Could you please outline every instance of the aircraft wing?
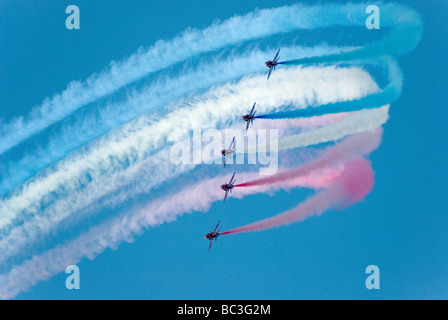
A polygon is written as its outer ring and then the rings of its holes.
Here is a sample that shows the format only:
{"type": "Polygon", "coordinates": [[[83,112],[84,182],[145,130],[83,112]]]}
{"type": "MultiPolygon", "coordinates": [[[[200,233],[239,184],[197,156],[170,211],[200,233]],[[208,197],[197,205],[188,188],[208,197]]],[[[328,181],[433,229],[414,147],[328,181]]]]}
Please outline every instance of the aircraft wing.
{"type": "Polygon", "coordinates": [[[269,80],[272,70],[272,69],[270,66],[267,78],[269,80]]]}
{"type": "Polygon", "coordinates": [[[236,172],[235,171],[231,178],[229,182],[229,184],[232,184],[232,182],[234,178],[236,172]]]}
{"type": "Polygon", "coordinates": [[[209,252],[211,248],[213,243],[213,239],[210,239],[209,250],[209,252]]]}
{"type": "Polygon", "coordinates": [[[278,58],[278,54],[279,56],[280,49],[279,49],[276,54],[273,60],[275,62],[278,58]]]}
{"type": "Polygon", "coordinates": [[[256,104],[256,102],[254,102],[254,104],[249,114],[252,115],[253,112],[256,104]]]}
{"type": "Polygon", "coordinates": [[[227,188],[226,190],[224,199],[224,203],[226,201],[228,194],[229,190],[227,188]]]}
{"type": "Polygon", "coordinates": [[[236,146],[235,137],[233,137],[232,141],[229,147],[228,151],[231,151],[228,153],[232,153],[234,152],[235,144],[236,146]]]}
{"type": "Polygon", "coordinates": [[[220,222],[219,220],[213,232],[214,234],[218,228],[220,222]]]}

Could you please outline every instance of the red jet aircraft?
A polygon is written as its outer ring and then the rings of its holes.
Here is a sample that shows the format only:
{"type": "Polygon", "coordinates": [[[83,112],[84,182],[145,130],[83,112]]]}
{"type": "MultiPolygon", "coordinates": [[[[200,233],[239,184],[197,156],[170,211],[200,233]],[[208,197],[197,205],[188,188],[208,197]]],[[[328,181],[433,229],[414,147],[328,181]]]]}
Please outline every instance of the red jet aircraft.
{"type": "Polygon", "coordinates": [[[224,149],[221,151],[222,155],[224,158],[224,168],[225,168],[227,160],[227,157],[231,157],[235,152],[235,146],[236,142],[235,141],[235,137],[234,137],[228,149],[224,149]]]}
{"type": "Polygon", "coordinates": [[[213,232],[210,232],[205,235],[205,238],[209,240],[210,240],[209,248],[209,252],[212,246],[213,242],[214,239],[216,241],[219,235],[220,235],[219,232],[218,227],[220,222],[219,220],[213,232]]]}
{"type": "Polygon", "coordinates": [[[276,54],[273,60],[268,60],[270,61],[265,62],[265,64],[269,69],[269,71],[267,79],[269,79],[269,78],[271,74],[272,70],[275,70],[275,68],[278,64],[282,64],[285,62],[278,62],[280,49],[279,49],[276,54]]]}
{"type": "Polygon", "coordinates": [[[250,124],[253,124],[253,120],[255,119],[255,115],[256,111],[254,111],[254,110],[256,103],[257,102],[255,102],[249,114],[242,116],[242,119],[247,122],[246,129],[246,133],[248,129],[250,124]]]}
{"type": "Polygon", "coordinates": [[[224,203],[227,197],[229,192],[231,192],[234,187],[235,179],[234,181],[235,171],[232,177],[228,183],[221,185],[221,189],[225,191],[225,192],[224,203]]]}

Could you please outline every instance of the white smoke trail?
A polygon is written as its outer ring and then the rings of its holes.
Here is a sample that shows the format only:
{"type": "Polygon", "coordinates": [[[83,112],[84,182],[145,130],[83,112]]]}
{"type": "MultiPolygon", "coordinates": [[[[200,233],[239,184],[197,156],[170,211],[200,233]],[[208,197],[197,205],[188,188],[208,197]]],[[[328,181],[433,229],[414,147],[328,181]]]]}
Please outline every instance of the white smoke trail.
{"type": "MultiPolygon", "coordinates": [[[[88,142],[97,138],[109,131],[132,120],[145,113],[157,111],[168,103],[189,94],[237,79],[247,75],[264,71],[263,61],[268,52],[255,49],[237,55],[233,54],[226,58],[220,57],[214,57],[194,67],[185,68],[178,75],[160,75],[152,82],[139,91],[132,90],[120,101],[115,101],[100,108],[94,108],[81,114],[76,114],[48,139],[44,146],[39,145],[35,151],[27,147],[27,152],[22,158],[5,164],[0,175],[0,193],[9,191],[30,177],[67,155],[71,150],[75,150],[88,142]]],[[[290,57],[312,56],[330,52],[340,52],[341,48],[333,48],[324,46],[311,48],[293,47],[284,47],[284,53],[290,57]]]]}
{"type": "Polygon", "coordinates": [[[247,77],[235,85],[227,85],[211,90],[200,98],[195,96],[196,102],[175,110],[161,119],[154,119],[150,117],[143,117],[104,137],[85,150],[76,152],[57,164],[45,173],[29,181],[8,198],[0,202],[0,228],[4,228],[15,219],[38,212],[52,201],[50,194],[55,192],[60,196],[70,194],[81,188],[92,178],[97,179],[101,172],[109,174],[121,168],[120,162],[135,163],[145,158],[149,151],[162,146],[175,129],[184,128],[188,130],[202,125],[203,129],[217,127],[223,123],[240,115],[242,106],[252,105],[253,97],[257,97],[260,112],[265,112],[287,105],[291,105],[303,108],[312,101],[319,104],[345,100],[351,100],[378,90],[378,88],[367,73],[358,68],[345,69],[336,67],[318,68],[303,68],[278,71],[277,80],[267,83],[258,76],[247,77]],[[190,119],[189,123],[183,120],[190,119]]]}
{"type": "MultiPolygon", "coordinates": [[[[374,109],[366,109],[356,112],[350,116],[334,124],[318,128],[314,130],[286,137],[278,142],[278,150],[285,150],[319,144],[319,143],[338,140],[348,135],[376,129],[386,123],[389,118],[389,104],[380,108],[374,109]]],[[[267,146],[249,146],[244,152],[251,153],[255,152],[261,148],[271,149],[268,143],[267,146]]]]}
{"type": "MultiPolygon", "coordinates": [[[[13,255],[28,241],[48,232],[75,213],[108,195],[112,205],[140,192],[147,192],[152,188],[192,168],[175,166],[170,160],[169,150],[162,150],[169,145],[168,137],[175,131],[182,128],[189,132],[194,128],[200,126],[204,129],[230,125],[241,112],[241,105],[250,105],[252,95],[258,97],[260,112],[284,106],[306,107],[309,102],[320,104],[325,101],[338,101],[355,99],[378,91],[378,87],[366,72],[358,68],[347,68],[328,67],[324,68],[289,69],[280,71],[272,83],[260,82],[260,76],[249,77],[237,83],[212,89],[204,95],[194,97],[194,101],[181,103],[182,108],[176,108],[157,122],[147,118],[141,119],[136,123],[129,124],[123,131],[104,139],[88,152],[74,155],[41,179],[34,182],[15,197],[0,204],[10,212],[10,221],[3,216],[2,221],[4,238],[0,242],[1,260],[13,255]],[[57,200],[53,203],[47,200],[47,196],[42,194],[46,187],[48,194],[57,193],[57,200]],[[18,217],[24,220],[21,225],[11,230],[10,222],[18,217]],[[126,192],[112,193],[132,182],[134,187],[126,192]],[[150,155],[149,151],[162,149],[157,155],[150,155]],[[38,211],[39,215],[29,219],[26,217],[38,211]],[[129,166],[123,168],[123,162],[129,166]],[[134,181],[141,181],[137,186],[134,181]]],[[[336,123],[304,133],[306,137],[315,132],[313,140],[307,138],[309,145],[341,139],[341,121],[348,128],[343,133],[347,135],[362,131],[366,121],[362,118],[366,116],[373,118],[369,122],[380,126],[383,122],[375,121],[375,109],[353,114],[336,123]]],[[[363,130],[371,130],[374,126],[368,126],[363,130]]],[[[302,138],[301,147],[306,145],[302,138]]]]}
{"type": "Polygon", "coordinates": [[[317,26],[352,25],[362,25],[365,18],[363,12],[365,5],[361,4],[348,4],[336,6],[309,6],[295,5],[255,11],[244,16],[235,16],[221,23],[216,23],[203,30],[190,29],[169,41],[159,41],[147,49],[140,49],[130,57],[120,62],[111,62],[109,67],[98,74],[94,74],[81,83],[77,81],[70,83],[65,91],[43,101],[41,105],[34,107],[28,116],[13,119],[9,124],[4,125],[0,133],[0,155],[24,140],[66,117],[76,110],[109,94],[151,73],[200,54],[243,42],[300,29],[311,29],[317,26]],[[331,14],[332,19],[324,19],[326,13],[331,14]]]}
{"type": "MultiPolygon", "coordinates": [[[[0,275],[0,298],[5,299],[11,298],[40,281],[48,279],[53,275],[63,270],[69,265],[78,263],[84,257],[93,259],[107,248],[115,248],[124,241],[132,242],[135,236],[139,234],[148,227],[175,220],[178,215],[195,211],[207,211],[212,203],[222,199],[222,191],[215,187],[227,178],[222,176],[213,178],[194,184],[188,183],[187,188],[153,201],[148,204],[133,209],[124,214],[93,227],[89,231],[70,241],[53,249],[48,250],[39,256],[34,256],[20,265],[14,267],[6,274],[0,275]]],[[[259,193],[273,192],[283,189],[289,189],[299,186],[317,188],[328,185],[328,179],[332,179],[343,170],[334,163],[332,168],[324,166],[293,179],[274,185],[239,189],[236,197],[241,198],[247,195],[259,193]]],[[[257,177],[257,174],[244,173],[239,176],[244,180],[251,180],[257,177]]]]}

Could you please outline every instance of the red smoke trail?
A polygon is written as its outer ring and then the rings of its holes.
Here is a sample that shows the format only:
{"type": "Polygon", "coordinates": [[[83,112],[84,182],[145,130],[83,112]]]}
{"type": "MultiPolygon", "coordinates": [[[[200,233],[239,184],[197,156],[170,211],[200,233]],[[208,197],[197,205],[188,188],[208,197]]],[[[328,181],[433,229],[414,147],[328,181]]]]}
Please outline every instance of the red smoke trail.
{"type": "Polygon", "coordinates": [[[335,146],[329,147],[325,150],[324,154],[318,158],[310,162],[295,168],[282,171],[274,175],[235,185],[235,187],[252,187],[257,186],[270,185],[289,180],[297,177],[309,175],[317,170],[333,165],[337,163],[346,162],[367,154],[371,152],[377,148],[381,140],[382,133],[382,129],[378,129],[373,132],[366,132],[351,136],[347,138],[335,146]]]}
{"type": "Polygon", "coordinates": [[[320,215],[329,209],[348,206],[356,202],[362,201],[372,190],[374,182],[374,174],[369,161],[363,158],[346,162],[345,169],[334,184],[323,191],[307,199],[296,207],[276,216],[259,221],[254,223],[221,233],[220,235],[263,230],[304,220],[308,217],[315,215],[320,215]]]}

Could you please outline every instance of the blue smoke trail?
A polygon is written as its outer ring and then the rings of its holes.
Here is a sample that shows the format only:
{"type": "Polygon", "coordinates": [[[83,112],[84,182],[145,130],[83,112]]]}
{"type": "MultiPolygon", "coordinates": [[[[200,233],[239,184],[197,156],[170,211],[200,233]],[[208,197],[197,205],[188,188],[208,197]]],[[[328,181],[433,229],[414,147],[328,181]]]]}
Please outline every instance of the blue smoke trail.
{"type": "Polygon", "coordinates": [[[379,40],[366,45],[360,48],[336,54],[332,54],[285,61],[280,62],[285,65],[300,65],[304,66],[318,64],[349,63],[374,63],[378,58],[388,62],[390,83],[382,92],[359,99],[348,102],[340,102],[297,110],[279,112],[258,116],[259,119],[280,119],[318,116],[330,113],[336,113],[357,111],[363,109],[368,109],[377,108],[393,102],[398,99],[401,94],[402,82],[402,77],[401,72],[397,64],[391,61],[391,57],[396,57],[411,51],[417,46],[421,39],[423,31],[423,24],[419,15],[414,11],[401,6],[389,5],[381,6],[381,18],[382,24],[391,25],[396,25],[388,35],[379,40]]]}
{"type": "MultiPolygon", "coordinates": [[[[149,103],[141,100],[131,106],[127,104],[115,104],[97,112],[82,113],[83,120],[76,114],[69,125],[62,128],[62,132],[51,139],[46,147],[40,149],[32,155],[7,164],[0,178],[0,194],[4,194],[44,168],[59,160],[72,151],[99,137],[112,129],[125,123],[145,113],[159,108],[174,99],[199,89],[203,89],[215,84],[237,78],[247,73],[260,72],[263,66],[258,67],[252,64],[240,63],[237,68],[228,68],[226,72],[215,72],[216,76],[207,75],[205,71],[192,81],[185,78],[184,84],[167,81],[165,86],[167,94],[162,94],[163,90],[157,90],[148,96],[149,103]],[[231,74],[232,69],[238,71],[231,74]]],[[[328,5],[305,6],[296,5],[273,9],[263,10],[255,14],[235,18],[223,23],[223,26],[215,25],[203,31],[209,36],[213,34],[212,30],[233,27],[243,26],[250,36],[243,36],[245,41],[258,39],[269,34],[290,32],[294,30],[336,26],[359,26],[364,24],[366,17],[365,12],[366,4],[350,4],[344,5],[332,4],[328,5]],[[251,30],[256,26],[263,25],[263,31],[251,30]],[[264,24],[267,20],[273,29],[268,31],[264,24]]],[[[360,49],[339,54],[331,54],[331,50],[326,50],[325,55],[321,55],[322,51],[317,56],[287,61],[280,64],[300,64],[350,60],[376,56],[385,52],[392,54],[397,52],[410,50],[418,41],[419,36],[415,37],[413,44],[409,42],[405,46],[398,38],[409,38],[408,33],[421,34],[421,26],[419,16],[413,11],[399,4],[382,5],[382,26],[392,27],[392,32],[378,43],[367,45],[360,49]]],[[[197,35],[193,39],[193,43],[202,43],[196,50],[196,54],[209,50],[210,46],[217,48],[227,45],[233,41],[242,41],[243,39],[231,40],[220,37],[216,39],[216,43],[211,44],[204,40],[196,39],[197,35]]],[[[28,131],[23,129],[17,130],[9,130],[17,135],[14,139],[28,131]]],[[[146,57],[142,53],[142,57],[133,57],[138,60],[146,57]]],[[[47,120],[54,121],[53,117],[49,116],[47,120]]],[[[201,34],[200,30],[192,33],[201,34]]],[[[41,130],[36,127],[33,132],[41,130]]],[[[2,147],[8,144],[1,143],[2,147]]]]}
{"type": "Polygon", "coordinates": [[[375,41],[360,48],[337,54],[334,54],[284,61],[283,64],[288,65],[298,65],[325,64],[349,62],[360,61],[358,62],[367,61],[373,59],[378,59],[379,57],[400,56],[413,50],[421,40],[423,29],[423,24],[420,15],[414,11],[405,7],[392,5],[381,5],[381,26],[386,25],[393,25],[391,32],[378,41],[375,41]]]}
{"type": "MultiPolygon", "coordinates": [[[[259,63],[267,53],[258,49],[240,54],[242,56],[231,56],[226,59],[214,59],[197,67],[182,70],[179,75],[159,77],[143,90],[128,96],[124,102],[115,102],[97,110],[88,110],[79,114],[74,114],[72,118],[64,120],[61,127],[55,135],[50,138],[46,145],[31,153],[28,149],[26,155],[20,159],[5,164],[0,175],[0,195],[4,194],[45,168],[58,161],[72,151],[86,146],[89,142],[102,136],[112,129],[120,126],[144,114],[162,109],[166,105],[176,99],[182,98],[190,93],[206,89],[213,85],[218,85],[241,77],[247,74],[258,73],[264,71],[264,66],[259,63]]],[[[321,48],[317,47],[310,50],[315,54],[321,54],[325,52],[337,52],[339,48],[321,48]]],[[[304,56],[300,48],[294,47],[298,54],[304,56]]]]}
{"type": "Polygon", "coordinates": [[[235,16],[220,23],[214,23],[209,27],[201,30],[195,29],[188,29],[176,37],[168,41],[160,40],[148,49],[140,49],[128,58],[120,62],[112,61],[109,67],[98,74],[94,74],[84,81],[75,81],[69,84],[66,90],[50,98],[45,99],[41,104],[33,108],[28,115],[15,118],[8,124],[3,125],[0,129],[0,155],[19,144],[72,114],[77,110],[106,96],[146,76],[151,73],[159,71],[198,55],[256,39],[262,39],[277,34],[282,34],[298,30],[312,29],[316,27],[329,27],[341,25],[358,25],[364,22],[366,4],[350,4],[344,5],[325,5],[305,6],[298,4],[270,9],[257,10],[244,16],[235,16]]]}

